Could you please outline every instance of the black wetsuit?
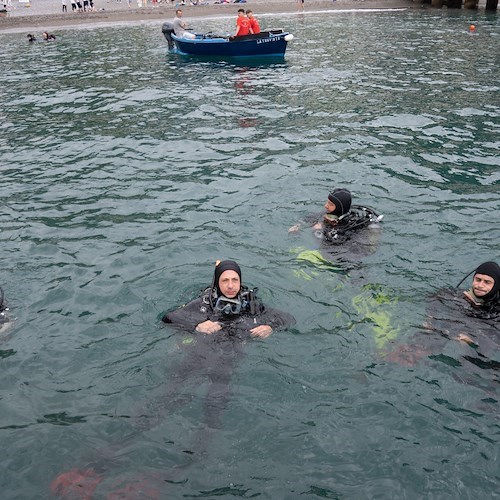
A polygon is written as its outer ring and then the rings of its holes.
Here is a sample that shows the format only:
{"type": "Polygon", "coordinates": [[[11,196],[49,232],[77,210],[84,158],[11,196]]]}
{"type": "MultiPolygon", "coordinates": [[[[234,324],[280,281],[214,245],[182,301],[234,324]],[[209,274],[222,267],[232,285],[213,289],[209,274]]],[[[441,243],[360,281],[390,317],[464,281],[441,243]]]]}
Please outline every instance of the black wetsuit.
{"type": "MultiPolygon", "coordinates": [[[[468,352],[462,353],[462,358],[468,361],[477,367],[495,372],[500,371],[500,300],[498,296],[492,300],[480,306],[474,306],[465,298],[462,290],[452,289],[442,289],[432,296],[427,308],[428,319],[427,324],[429,333],[437,333],[446,339],[458,340],[460,335],[465,335],[471,339],[473,344],[463,348],[468,352]]],[[[496,381],[500,382],[498,375],[494,377],[496,381]]],[[[434,353],[436,346],[432,345],[434,353]]]]}
{"type": "Polygon", "coordinates": [[[413,336],[408,344],[401,345],[387,355],[387,359],[406,365],[414,365],[425,356],[428,359],[451,367],[451,375],[460,382],[477,387],[489,394],[496,394],[500,380],[500,309],[498,298],[484,307],[475,307],[466,300],[461,290],[453,289],[442,289],[430,298],[426,309],[427,317],[423,330],[417,335],[413,336]]]}
{"type": "Polygon", "coordinates": [[[356,232],[372,224],[377,222],[378,215],[372,209],[363,206],[353,205],[348,213],[338,218],[335,225],[327,223],[324,219],[325,213],[317,214],[312,215],[306,218],[306,222],[310,222],[312,226],[321,222],[322,227],[318,236],[325,240],[331,244],[340,244],[344,243],[353,237],[356,232]]]}
{"type": "Polygon", "coordinates": [[[209,300],[210,294],[210,289],[206,289],[200,297],[190,302],[181,308],[166,314],[162,319],[163,322],[168,323],[187,331],[194,331],[197,325],[208,320],[221,323],[223,327],[222,331],[227,332],[231,334],[248,332],[257,326],[262,325],[269,325],[273,330],[288,327],[296,322],[292,315],[275,309],[268,308],[262,304],[252,291],[245,287],[242,287],[243,305],[241,311],[235,315],[228,315],[215,311],[209,300]]]}
{"type": "MultiPolygon", "coordinates": [[[[191,397],[185,393],[187,386],[191,384],[198,386],[206,380],[208,384],[207,393],[204,399],[205,422],[209,428],[217,428],[221,426],[222,415],[230,396],[232,375],[240,359],[244,354],[244,346],[250,335],[250,330],[260,325],[268,325],[275,329],[284,328],[295,323],[294,317],[287,313],[266,307],[257,299],[253,290],[243,286],[239,295],[242,306],[240,313],[235,315],[228,315],[215,311],[210,301],[211,289],[207,288],[200,297],[190,302],[184,306],[165,315],[161,321],[193,334],[189,341],[183,344],[185,354],[169,377],[169,386],[164,397],[165,409],[171,411],[182,406],[191,397]],[[208,335],[194,331],[197,325],[208,320],[222,323],[222,329],[215,334],[208,335]]],[[[161,402],[153,412],[159,416],[163,413],[161,402]]],[[[148,425],[155,419],[149,418],[148,425]]],[[[208,439],[206,435],[202,440],[208,439]]]]}
{"type": "Polygon", "coordinates": [[[335,226],[324,221],[325,212],[312,214],[304,218],[304,222],[312,226],[321,223],[321,228],[314,231],[315,236],[322,241],[319,250],[324,258],[330,261],[333,257],[337,262],[339,258],[346,261],[346,263],[351,261],[358,262],[360,257],[365,257],[374,253],[377,247],[380,236],[380,229],[378,216],[371,208],[353,205],[348,213],[339,218],[335,226]]]}
{"type": "Polygon", "coordinates": [[[454,309],[462,315],[468,316],[472,318],[477,318],[484,321],[488,324],[498,324],[500,320],[500,298],[498,295],[491,300],[478,306],[475,306],[466,299],[462,290],[451,288],[439,290],[432,298],[437,300],[440,303],[454,309]]]}

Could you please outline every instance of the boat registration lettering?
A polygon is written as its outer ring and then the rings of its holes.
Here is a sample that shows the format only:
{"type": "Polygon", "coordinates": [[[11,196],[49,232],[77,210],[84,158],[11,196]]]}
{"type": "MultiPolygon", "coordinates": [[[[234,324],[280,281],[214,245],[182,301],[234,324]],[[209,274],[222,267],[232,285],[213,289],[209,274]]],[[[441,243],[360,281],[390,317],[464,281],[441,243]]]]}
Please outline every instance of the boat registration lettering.
{"type": "Polygon", "coordinates": [[[257,39],[257,44],[273,42],[279,41],[280,38],[278,37],[271,37],[269,38],[257,39]]]}

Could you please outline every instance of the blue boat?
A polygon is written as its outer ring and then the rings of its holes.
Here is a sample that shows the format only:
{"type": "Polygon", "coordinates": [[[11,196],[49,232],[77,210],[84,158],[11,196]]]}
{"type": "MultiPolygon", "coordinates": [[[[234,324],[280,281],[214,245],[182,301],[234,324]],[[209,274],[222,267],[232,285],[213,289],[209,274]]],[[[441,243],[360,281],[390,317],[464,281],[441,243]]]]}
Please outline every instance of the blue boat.
{"type": "Polygon", "coordinates": [[[220,57],[260,57],[264,56],[279,57],[284,57],[288,42],[293,39],[293,35],[282,30],[275,30],[265,31],[258,34],[254,34],[237,37],[231,37],[216,35],[209,33],[202,35],[197,33],[196,38],[190,39],[176,36],[173,32],[173,28],[172,23],[164,23],[162,27],[162,31],[168,43],[170,51],[181,54],[186,55],[220,57]]]}

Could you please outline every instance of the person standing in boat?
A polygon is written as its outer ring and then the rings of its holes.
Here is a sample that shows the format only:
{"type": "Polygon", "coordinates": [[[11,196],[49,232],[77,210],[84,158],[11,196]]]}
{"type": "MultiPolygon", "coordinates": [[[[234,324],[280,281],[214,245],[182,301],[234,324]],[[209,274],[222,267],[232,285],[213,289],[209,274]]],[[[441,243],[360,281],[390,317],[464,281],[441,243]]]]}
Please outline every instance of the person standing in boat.
{"type": "Polygon", "coordinates": [[[174,34],[179,37],[188,39],[192,39],[196,38],[196,35],[188,31],[187,25],[182,18],[183,12],[181,9],[176,9],[176,16],[173,21],[173,26],[174,34]]]}
{"type": "Polygon", "coordinates": [[[252,33],[255,34],[259,34],[261,30],[260,29],[259,23],[257,19],[253,16],[253,14],[252,10],[248,9],[246,11],[246,15],[250,23],[250,28],[252,33]]]}
{"type": "Polygon", "coordinates": [[[237,28],[234,37],[243,36],[254,33],[251,29],[250,20],[246,17],[244,8],[240,8],[238,11],[238,17],[236,22],[237,28]]]}

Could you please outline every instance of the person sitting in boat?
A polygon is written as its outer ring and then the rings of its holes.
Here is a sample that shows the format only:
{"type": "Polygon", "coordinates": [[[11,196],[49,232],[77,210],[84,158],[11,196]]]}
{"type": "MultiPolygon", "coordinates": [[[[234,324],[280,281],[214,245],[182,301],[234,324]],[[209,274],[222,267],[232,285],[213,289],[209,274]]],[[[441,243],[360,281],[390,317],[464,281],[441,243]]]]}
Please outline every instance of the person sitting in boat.
{"type": "Polygon", "coordinates": [[[256,34],[260,33],[260,26],[258,21],[253,15],[253,14],[252,10],[248,9],[246,11],[246,15],[250,23],[250,27],[252,34],[256,34]]]}
{"type": "Polygon", "coordinates": [[[235,33],[233,37],[245,36],[246,35],[254,33],[251,29],[250,20],[246,17],[244,8],[240,8],[238,11],[238,16],[236,22],[237,27],[235,33]]]}
{"type": "Polygon", "coordinates": [[[179,309],[164,315],[162,321],[192,332],[196,331],[209,335],[218,332],[234,335],[240,334],[263,338],[268,337],[274,329],[286,327],[295,323],[293,316],[277,310],[265,307],[256,296],[257,289],[251,289],[241,284],[241,270],[239,265],[230,259],[222,261],[217,261],[211,286],[204,290],[199,298],[195,299],[179,309]]]}
{"type": "MultiPolygon", "coordinates": [[[[352,205],[352,197],[349,190],[342,188],[337,188],[330,193],[324,206],[326,213],[314,214],[305,218],[304,223],[311,225],[315,235],[330,244],[340,244],[350,240],[354,233],[371,225],[375,225],[382,220],[383,215],[377,215],[373,209],[364,206],[352,205]]],[[[299,223],[289,228],[288,233],[298,232],[303,223],[299,223]]]]}
{"type": "Polygon", "coordinates": [[[181,9],[176,9],[176,16],[173,21],[174,34],[178,37],[189,39],[193,39],[197,36],[189,31],[188,30],[187,26],[182,18],[183,12],[181,9]]]}

